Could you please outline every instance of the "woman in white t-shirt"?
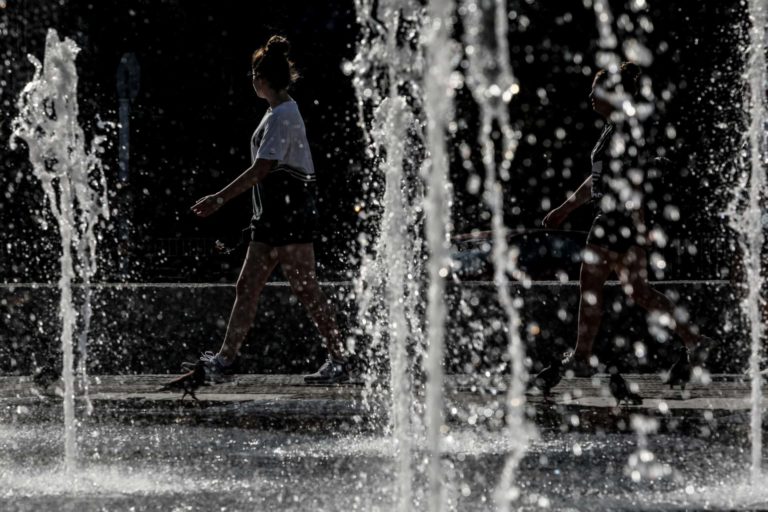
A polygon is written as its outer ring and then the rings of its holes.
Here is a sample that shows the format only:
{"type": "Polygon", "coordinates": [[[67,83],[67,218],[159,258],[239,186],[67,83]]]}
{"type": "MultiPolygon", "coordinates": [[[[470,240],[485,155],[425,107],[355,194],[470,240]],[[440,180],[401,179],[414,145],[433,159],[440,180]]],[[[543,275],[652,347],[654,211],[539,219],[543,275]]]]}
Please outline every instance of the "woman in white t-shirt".
{"type": "Polygon", "coordinates": [[[206,217],[214,213],[229,200],[250,190],[252,195],[253,211],[251,226],[251,239],[236,289],[237,293],[223,344],[218,353],[206,352],[198,364],[204,367],[207,380],[217,382],[225,380],[256,314],[258,299],[269,276],[279,262],[295,294],[306,308],[327,343],[329,358],[316,373],[304,377],[307,382],[334,383],[348,380],[348,373],[343,359],[341,338],[336,322],[334,310],[320,288],[316,279],[313,242],[317,219],[315,200],[315,172],[302,118],[296,103],[288,94],[287,88],[298,76],[288,54],[291,45],[284,37],[272,36],[266,45],[253,52],[251,75],[256,95],[267,101],[270,107],[255,131],[251,141],[252,165],[220,192],[201,198],[191,209],[197,216],[206,217]]]}

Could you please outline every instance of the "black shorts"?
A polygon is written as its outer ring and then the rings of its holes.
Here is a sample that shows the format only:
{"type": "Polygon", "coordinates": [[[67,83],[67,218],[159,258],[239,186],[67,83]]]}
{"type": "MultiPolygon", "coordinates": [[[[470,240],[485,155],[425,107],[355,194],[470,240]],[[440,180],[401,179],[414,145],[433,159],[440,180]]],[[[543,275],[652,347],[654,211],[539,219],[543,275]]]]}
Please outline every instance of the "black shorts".
{"type": "Polygon", "coordinates": [[[251,240],[271,246],[281,246],[295,244],[312,243],[316,237],[318,212],[316,206],[316,185],[314,181],[306,181],[298,178],[286,171],[274,170],[257,187],[254,200],[261,207],[261,215],[251,221],[251,240]]]}
{"type": "Polygon", "coordinates": [[[631,216],[625,213],[619,212],[604,213],[598,210],[595,216],[587,238],[587,244],[595,245],[617,253],[627,253],[632,246],[638,245],[638,234],[637,229],[631,216]]]}

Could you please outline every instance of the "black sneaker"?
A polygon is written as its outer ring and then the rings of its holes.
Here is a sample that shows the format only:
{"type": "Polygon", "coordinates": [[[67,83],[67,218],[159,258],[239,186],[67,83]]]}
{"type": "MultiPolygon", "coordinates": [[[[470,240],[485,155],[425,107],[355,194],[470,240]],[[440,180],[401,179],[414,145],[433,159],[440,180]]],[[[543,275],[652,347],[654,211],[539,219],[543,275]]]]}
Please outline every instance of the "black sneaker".
{"type": "Polygon", "coordinates": [[[317,372],[304,376],[304,380],[306,383],[317,384],[331,384],[349,381],[349,375],[344,362],[335,360],[329,357],[317,372]]]}
{"type": "Polygon", "coordinates": [[[565,353],[561,364],[563,375],[569,377],[590,378],[594,376],[598,371],[599,366],[594,356],[589,360],[576,359],[574,352],[570,351],[565,353]]]}

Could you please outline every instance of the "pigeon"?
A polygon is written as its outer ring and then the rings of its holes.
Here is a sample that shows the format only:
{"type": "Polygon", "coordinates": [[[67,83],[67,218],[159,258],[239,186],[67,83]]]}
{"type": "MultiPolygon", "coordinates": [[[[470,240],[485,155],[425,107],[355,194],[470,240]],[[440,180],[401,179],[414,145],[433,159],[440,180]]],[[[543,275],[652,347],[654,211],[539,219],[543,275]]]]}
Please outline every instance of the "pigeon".
{"type": "Polygon", "coordinates": [[[561,381],[563,374],[563,364],[561,359],[554,359],[551,364],[540,371],[534,378],[531,383],[532,387],[535,387],[541,390],[545,400],[549,397],[552,388],[553,388],[561,381]]]}
{"type": "Polygon", "coordinates": [[[670,369],[667,381],[666,383],[669,384],[670,389],[679,384],[684,391],[686,385],[691,379],[692,370],[691,366],[690,355],[688,351],[684,350],[679,358],[670,369]]]}
{"type": "Polygon", "coordinates": [[[642,404],[642,398],[637,394],[631,391],[626,381],[619,372],[614,370],[611,373],[609,384],[610,391],[613,397],[617,399],[617,407],[620,406],[621,402],[626,402],[627,405],[638,405],[642,404]]]}
{"type": "Polygon", "coordinates": [[[32,379],[35,386],[42,390],[46,390],[53,384],[58,381],[61,377],[60,371],[59,371],[50,364],[46,364],[36,369],[32,379]]]}
{"type": "Polygon", "coordinates": [[[191,370],[161,387],[158,391],[175,390],[183,390],[182,401],[188,393],[194,400],[198,400],[194,392],[201,386],[205,384],[205,371],[203,363],[199,361],[191,370]]]}

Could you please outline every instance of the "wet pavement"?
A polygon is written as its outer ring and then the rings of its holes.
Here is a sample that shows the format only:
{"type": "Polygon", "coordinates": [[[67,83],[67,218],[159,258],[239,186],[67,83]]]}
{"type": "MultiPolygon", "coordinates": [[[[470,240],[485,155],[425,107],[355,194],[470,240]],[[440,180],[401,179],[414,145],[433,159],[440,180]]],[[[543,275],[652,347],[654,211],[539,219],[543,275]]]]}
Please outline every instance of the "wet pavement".
{"type": "MultiPolygon", "coordinates": [[[[373,385],[360,382],[330,386],[309,386],[297,375],[236,375],[231,382],[199,388],[197,401],[158,389],[173,377],[168,375],[93,376],[89,389],[94,412],[87,416],[85,399],[78,398],[78,467],[74,472],[62,469],[61,401],[52,388],[41,393],[27,377],[0,377],[0,511],[75,510],[79,512],[123,510],[198,510],[397,511],[398,468],[397,443],[387,428],[387,400],[373,397],[373,385]]],[[[591,379],[563,379],[548,400],[533,391],[527,396],[529,418],[537,427],[516,475],[519,495],[514,510],[629,510],[754,509],[768,506],[768,479],[749,487],[749,383],[734,375],[714,375],[708,384],[694,383],[684,391],[666,388],[658,375],[625,375],[643,398],[643,404],[619,408],[607,389],[607,374],[591,379]],[[656,423],[652,432],[640,436],[633,421],[637,416],[656,423]]],[[[501,469],[519,441],[503,428],[504,387],[479,377],[449,376],[446,383],[446,427],[441,459],[445,478],[445,510],[476,511],[496,510],[495,495],[501,469]]],[[[426,440],[418,434],[411,440],[411,510],[426,510],[426,440]]]]}
{"type": "MultiPolygon", "coordinates": [[[[106,375],[90,377],[89,396],[94,408],[89,420],[98,422],[100,418],[147,423],[201,423],[250,428],[276,428],[377,430],[387,423],[388,399],[372,391],[379,383],[365,384],[361,381],[327,386],[305,384],[301,375],[236,375],[228,382],[200,387],[196,392],[197,399],[181,398],[182,392],[160,390],[174,375],[106,375]]],[[[624,375],[630,386],[642,399],[642,404],[617,406],[617,400],[610,395],[607,375],[599,374],[593,378],[564,378],[546,399],[534,389],[526,396],[529,418],[541,428],[559,428],[565,424],[570,431],[623,431],[629,428],[629,417],[638,414],[655,418],[660,424],[660,430],[717,429],[743,426],[747,422],[751,405],[749,380],[739,375],[711,375],[691,383],[684,389],[667,387],[659,375],[624,375]]],[[[446,379],[446,424],[451,425],[483,425],[492,430],[501,428],[506,397],[503,382],[474,376],[452,375],[446,379]]],[[[44,391],[33,385],[29,377],[0,377],[0,419],[14,422],[37,421],[57,417],[61,390],[54,384],[44,391]]],[[[79,408],[85,408],[85,399],[78,397],[79,408]]]]}

